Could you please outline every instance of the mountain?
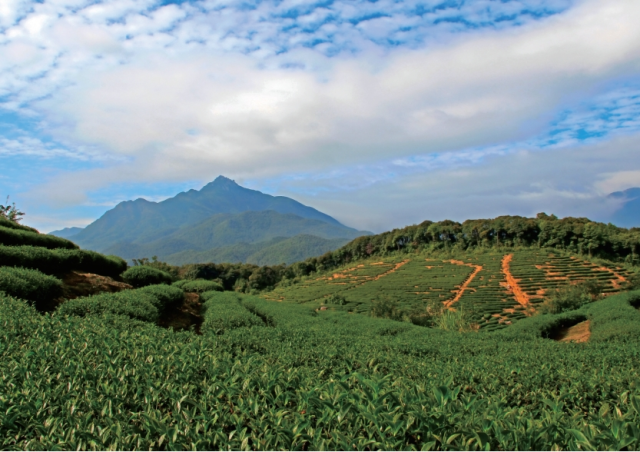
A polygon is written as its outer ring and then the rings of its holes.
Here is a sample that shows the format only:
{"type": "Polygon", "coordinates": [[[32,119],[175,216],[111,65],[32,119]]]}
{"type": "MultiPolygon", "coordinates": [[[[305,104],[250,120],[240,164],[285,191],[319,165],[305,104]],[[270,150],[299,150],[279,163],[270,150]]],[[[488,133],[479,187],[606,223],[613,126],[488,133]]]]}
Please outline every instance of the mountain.
{"type": "Polygon", "coordinates": [[[52,235],[57,236],[63,238],[69,239],[73,237],[83,230],[85,228],[73,227],[68,227],[61,230],[57,230],[55,231],[49,232],[49,235],[52,235]]]}
{"type": "Polygon", "coordinates": [[[74,241],[82,247],[102,252],[120,241],[140,244],[152,242],[166,237],[183,227],[197,224],[216,214],[272,210],[279,213],[296,215],[300,217],[317,220],[353,231],[329,216],[311,207],[306,206],[290,198],[279,196],[273,196],[242,187],[226,177],[220,176],[200,190],[190,190],[158,203],[140,199],[122,202],[74,236],[74,241]]]}
{"type": "Polygon", "coordinates": [[[145,243],[136,243],[121,241],[106,248],[102,251],[107,254],[115,254],[126,259],[146,257],[155,255],[164,260],[168,256],[176,253],[205,251],[242,243],[248,244],[267,241],[276,238],[287,238],[303,234],[315,236],[324,239],[338,239],[349,240],[364,234],[352,229],[318,220],[305,218],[291,214],[283,214],[271,210],[258,212],[250,211],[237,214],[217,214],[203,221],[192,226],[185,226],[157,240],[145,243]]]}
{"type": "Polygon", "coordinates": [[[631,188],[626,190],[612,193],[607,197],[613,199],[621,199],[623,202],[622,207],[614,213],[611,219],[612,223],[620,227],[624,227],[628,228],[633,227],[640,227],[640,188],[631,188]]]}
{"type": "Polygon", "coordinates": [[[182,265],[188,263],[226,262],[235,263],[240,262],[261,265],[275,265],[283,263],[288,264],[300,261],[312,256],[318,256],[341,247],[351,240],[342,238],[332,239],[326,239],[311,235],[302,234],[290,238],[278,237],[266,241],[255,243],[241,243],[199,252],[185,251],[166,256],[163,260],[174,265],[182,265]]]}
{"type": "MultiPolygon", "coordinates": [[[[304,258],[312,256],[309,252],[320,249],[324,251],[335,245],[369,233],[349,228],[328,215],[287,197],[269,195],[242,187],[226,177],[220,176],[200,190],[189,190],[161,202],[152,202],[142,199],[122,202],[84,229],[72,228],[53,232],[60,234],[71,234],[73,241],[82,247],[108,254],[115,254],[127,259],[155,256],[162,258],[180,253],[180,261],[188,262],[190,254],[205,252],[221,257],[217,249],[237,246],[229,257],[245,256],[243,261],[253,254],[270,246],[266,242],[278,238],[282,240],[301,235],[316,237],[315,245],[310,245],[310,239],[298,239],[288,244],[288,251],[278,251],[279,256],[297,255],[293,248],[298,247],[305,252],[300,255],[304,258]],[[257,243],[263,243],[240,252],[240,248],[257,243]]],[[[270,260],[262,255],[261,261],[270,260]]]]}

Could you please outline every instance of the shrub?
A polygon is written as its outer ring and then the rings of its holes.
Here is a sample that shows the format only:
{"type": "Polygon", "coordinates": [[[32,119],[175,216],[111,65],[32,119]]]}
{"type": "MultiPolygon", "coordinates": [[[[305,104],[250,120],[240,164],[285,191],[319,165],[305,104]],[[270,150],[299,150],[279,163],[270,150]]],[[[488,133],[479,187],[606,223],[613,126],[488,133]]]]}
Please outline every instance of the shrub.
{"type": "Polygon", "coordinates": [[[172,286],[182,289],[184,285],[190,282],[189,280],[179,280],[172,283],[172,286]]]}
{"type": "Polygon", "coordinates": [[[184,301],[184,293],[181,289],[163,284],[158,285],[150,285],[136,290],[133,292],[148,294],[152,295],[155,299],[154,305],[159,311],[161,313],[166,310],[179,305],[184,301]]]}
{"type": "Polygon", "coordinates": [[[125,281],[135,287],[141,287],[160,284],[171,284],[171,276],[167,273],[157,269],[147,266],[136,266],[130,268],[123,273],[122,276],[125,281]]]}
{"type": "Polygon", "coordinates": [[[122,259],[108,257],[93,251],[85,250],[51,249],[31,246],[8,246],[0,245],[0,260],[4,265],[38,269],[44,273],[51,274],[59,274],[75,270],[115,277],[121,274],[126,268],[126,264],[122,259]]]}
{"type": "Polygon", "coordinates": [[[556,314],[577,309],[586,304],[601,299],[602,287],[596,280],[588,280],[575,284],[568,285],[557,289],[549,295],[539,308],[538,312],[542,314],[547,313],[556,314]]]}
{"type": "Polygon", "coordinates": [[[19,230],[28,231],[30,232],[39,233],[36,229],[23,225],[20,224],[10,220],[0,214],[0,226],[12,229],[19,230]]]}
{"type": "Polygon", "coordinates": [[[44,274],[37,270],[12,267],[0,267],[0,290],[11,296],[30,301],[36,304],[49,302],[61,296],[62,294],[62,282],[57,278],[44,274]]]}
{"type": "Polygon", "coordinates": [[[83,317],[90,315],[97,315],[105,313],[109,313],[128,316],[128,317],[149,322],[157,322],[159,314],[158,309],[156,306],[159,302],[157,298],[150,293],[145,293],[139,290],[128,290],[116,293],[104,293],[88,297],[79,298],[67,301],[58,308],[58,312],[62,315],[70,315],[83,317]]]}
{"type": "Polygon", "coordinates": [[[53,236],[30,231],[6,227],[0,223],[0,244],[10,246],[30,245],[42,247],[50,249],[56,249],[60,248],[67,249],[78,249],[79,247],[69,240],[53,236]]]}
{"type": "Polygon", "coordinates": [[[337,305],[343,306],[347,304],[348,303],[346,299],[342,296],[338,294],[333,294],[328,297],[325,299],[326,304],[337,305]]]}
{"type": "Polygon", "coordinates": [[[205,292],[207,300],[204,306],[205,308],[204,320],[201,331],[216,334],[221,334],[228,330],[243,327],[264,326],[263,321],[258,317],[243,307],[240,303],[241,295],[234,292],[228,292],[211,291],[205,292]]]}
{"type": "Polygon", "coordinates": [[[194,280],[192,281],[188,281],[184,284],[181,285],[181,287],[185,292],[202,293],[210,291],[223,291],[224,289],[220,284],[214,281],[202,280],[194,280]]]}

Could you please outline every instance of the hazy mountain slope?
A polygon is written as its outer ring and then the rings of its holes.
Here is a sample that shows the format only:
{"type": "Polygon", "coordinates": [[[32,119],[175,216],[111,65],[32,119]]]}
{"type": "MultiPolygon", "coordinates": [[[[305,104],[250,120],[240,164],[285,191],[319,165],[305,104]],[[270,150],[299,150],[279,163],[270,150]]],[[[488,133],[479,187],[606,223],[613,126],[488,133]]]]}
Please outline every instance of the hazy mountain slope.
{"type": "Polygon", "coordinates": [[[299,235],[291,238],[279,237],[256,243],[241,243],[200,252],[186,251],[167,256],[163,260],[174,265],[181,265],[189,263],[223,262],[238,263],[236,262],[250,263],[258,265],[273,265],[283,263],[290,264],[310,257],[322,255],[328,251],[336,250],[351,240],[346,238],[326,239],[310,235],[299,235]]]}
{"type": "Polygon", "coordinates": [[[617,226],[629,228],[632,227],[640,227],[640,188],[632,188],[619,192],[615,192],[609,195],[610,198],[624,199],[623,206],[612,215],[611,222],[617,226]]]}
{"type": "Polygon", "coordinates": [[[288,264],[304,260],[310,257],[319,256],[337,249],[351,241],[350,239],[337,238],[333,239],[324,239],[319,237],[308,235],[301,235],[284,240],[262,249],[254,253],[246,259],[246,262],[258,265],[271,265],[283,263],[288,264]]]}
{"type": "MultiPolygon", "coordinates": [[[[148,243],[133,243],[122,241],[105,248],[104,252],[108,254],[115,254],[126,259],[155,256],[165,260],[167,256],[186,251],[195,252],[225,247],[239,243],[248,244],[267,241],[276,238],[291,237],[303,234],[315,236],[324,239],[338,239],[350,240],[363,234],[352,229],[327,223],[319,220],[304,218],[291,214],[283,214],[273,211],[254,212],[250,211],[237,214],[217,214],[193,226],[184,227],[161,239],[148,243]]],[[[308,258],[308,252],[302,252],[308,258]]]]}
{"type": "Polygon", "coordinates": [[[49,235],[53,235],[59,237],[68,239],[76,235],[81,232],[84,228],[74,227],[68,227],[63,229],[50,232],[49,231],[49,235]]]}
{"type": "Polygon", "coordinates": [[[100,251],[104,251],[120,242],[141,244],[148,243],[167,237],[182,227],[194,225],[216,214],[225,213],[230,214],[243,212],[272,210],[284,214],[292,214],[305,218],[321,221],[337,227],[347,228],[331,217],[287,197],[269,195],[242,187],[230,179],[220,176],[215,180],[208,184],[199,191],[193,190],[181,193],[172,198],[157,203],[141,199],[123,202],[107,212],[99,219],[74,236],[74,241],[84,248],[100,251]]]}

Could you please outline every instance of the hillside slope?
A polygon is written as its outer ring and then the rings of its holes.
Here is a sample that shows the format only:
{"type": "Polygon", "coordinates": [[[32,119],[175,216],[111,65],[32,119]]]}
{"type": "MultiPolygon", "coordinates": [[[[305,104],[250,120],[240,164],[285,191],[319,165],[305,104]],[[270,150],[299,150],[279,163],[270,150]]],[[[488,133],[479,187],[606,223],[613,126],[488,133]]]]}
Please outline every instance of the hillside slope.
{"type": "MultiPolygon", "coordinates": [[[[102,252],[119,243],[147,244],[165,238],[182,228],[195,225],[217,214],[236,214],[249,211],[265,211],[270,210],[283,214],[289,214],[308,219],[319,221],[351,232],[352,236],[358,232],[343,225],[333,218],[311,207],[306,206],[290,198],[279,196],[273,196],[239,186],[232,180],[220,176],[212,182],[203,187],[200,191],[190,190],[158,203],[140,199],[122,202],[73,237],[74,241],[82,247],[102,252]]],[[[280,232],[279,236],[286,236],[280,232]]],[[[343,237],[350,236],[345,233],[343,237]]]]}
{"type": "Polygon", "coordinates": [[[256,243],[249,243],[243,242],[231,245],[198,252],[190,251],[184,251],[166,256],[162,260],[173,265],[182,265],[190,263],[223,262],[235,263],[240,262],[263,266],[264,265],[291,264],[305,259],[311,256],[317,256],[336,249],[348,243],[350,239],[344,238],[327,239],[311,235],[302,234],[289,238],[279,237],[256,243]]]}
{"type": "MultiPolygon", "coordinates": [[[[217,214],[195,225],[181,228],[157,240],[147,243],[118,242],[104,249],[107,254],[115,254],[127,259],[152,256],[157,256],[162,259],[168,259],[168,256],[181,252],[180,263],[197,262],[188,256],[191,253],[229,247],[241,243],[250,244],[267,241],[277,238],[287,238],[301,235],[316,236],[319,240],[342,239],[338,242],[333,242],[330,248],[323,246],[320,254],[338,247],[363,234],[349,228],[291,214],[283,214],[273,211],[256,212],[250,211],[237,214],[217,214]]],[[[295,243],[303,247],[296,253],[292,254],[302,259],[316,255],[305,250],[306,245],[299,241],[290,243],[291,247],[295,243]]],[[[250,254],[261,250],[264,246],[253,248],[250,254]]],[[[201,258],[196,261],[203,262],[201,258]]]]}

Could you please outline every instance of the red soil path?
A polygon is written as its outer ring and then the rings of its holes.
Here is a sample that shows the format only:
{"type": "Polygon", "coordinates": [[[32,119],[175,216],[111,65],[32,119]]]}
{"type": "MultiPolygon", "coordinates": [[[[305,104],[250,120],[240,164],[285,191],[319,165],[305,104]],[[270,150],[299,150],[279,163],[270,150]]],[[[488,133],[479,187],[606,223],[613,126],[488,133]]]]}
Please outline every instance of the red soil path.
{"type": "Polygon", "coordinates": [[[449,307],[458,301],[462,296],[470,283],[475,277],[483,268],[482,266],[478,265],[464,263],[463,261],[450,260],[451,264],[467,266],[474,268],[474,270],[467,278],[460,287],[453,299],[444,302],[445,307],[449,307]]]}
{"type": "Polygon", "coordinates": [[[529,296],[522,290],[518,284],[518,280],[514,278],[510,271],[510,263],[513,257],[512,253],[503,257],[502,264],[502,271],[506,278],[508,287],[509,287],[518,303],[525,307],[529,306],[529,296]]]}

